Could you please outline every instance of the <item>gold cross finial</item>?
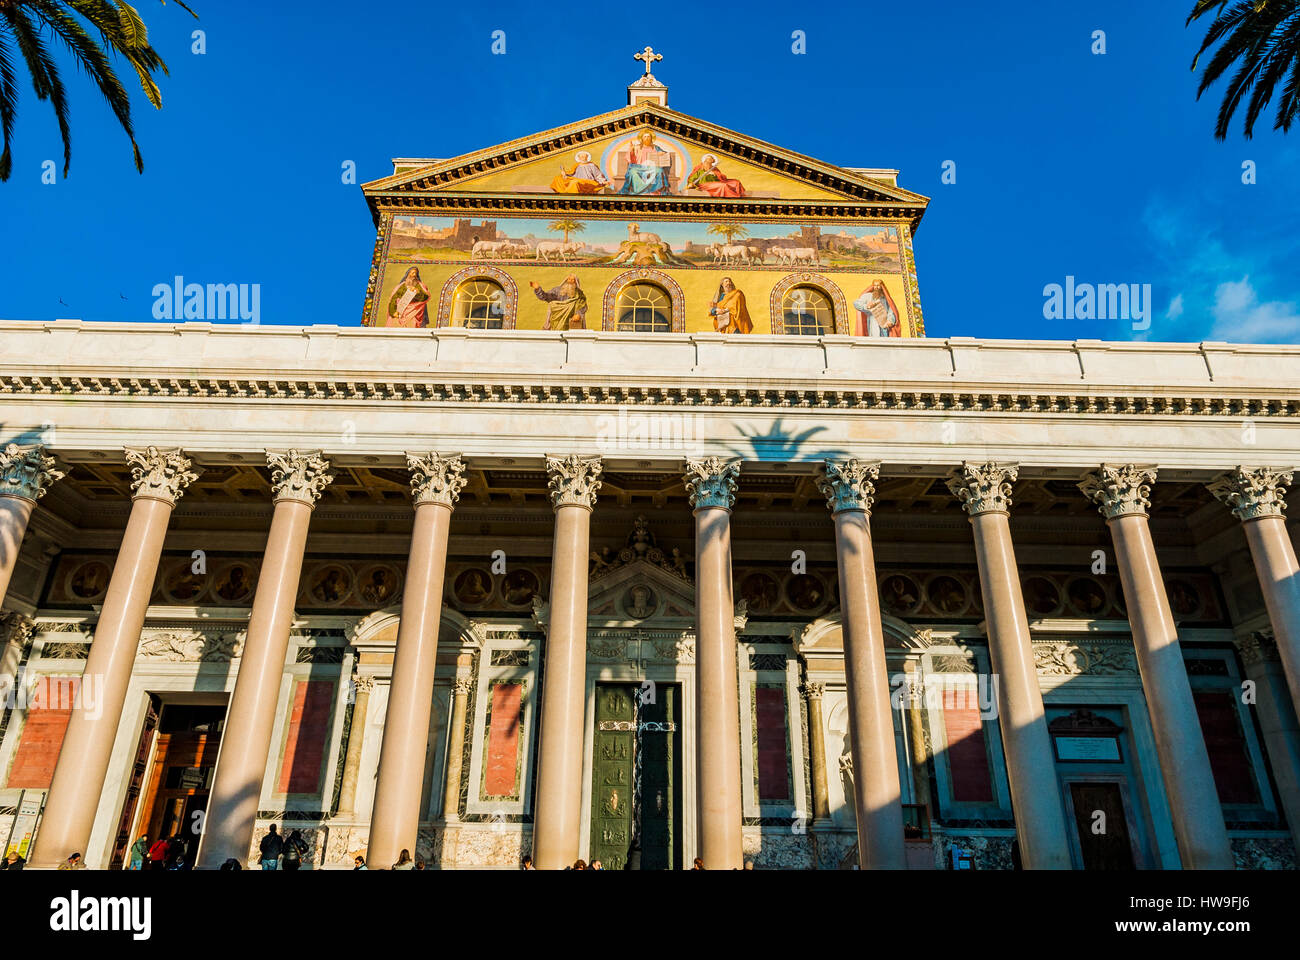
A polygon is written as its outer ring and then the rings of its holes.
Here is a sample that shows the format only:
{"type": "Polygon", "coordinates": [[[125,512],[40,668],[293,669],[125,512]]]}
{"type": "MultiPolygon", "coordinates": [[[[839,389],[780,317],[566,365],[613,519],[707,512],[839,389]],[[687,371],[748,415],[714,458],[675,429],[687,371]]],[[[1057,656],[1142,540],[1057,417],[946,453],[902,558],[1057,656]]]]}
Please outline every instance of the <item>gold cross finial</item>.
{"type": "Polygon", "coordinates": [[[634,55],[635,59],[644,61],[645,65],[645,75],[650,77],[652,61],[661,61],[664,57],[660,54],[655,54],[651,46],[646,46],[642,52],[634,55]]]}

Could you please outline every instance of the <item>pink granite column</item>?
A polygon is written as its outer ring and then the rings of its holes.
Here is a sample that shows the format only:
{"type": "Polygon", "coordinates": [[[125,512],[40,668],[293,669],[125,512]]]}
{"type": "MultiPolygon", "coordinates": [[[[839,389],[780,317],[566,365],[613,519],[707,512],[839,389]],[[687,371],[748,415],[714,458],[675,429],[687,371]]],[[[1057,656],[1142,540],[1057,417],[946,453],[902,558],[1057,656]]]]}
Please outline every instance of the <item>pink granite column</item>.
{"type": "Polygon", "coordinates": [[[586,656],[590,518],[601,482],[602,460],[571,455],[561,458],[547,457],[550,493],[556,517],[554,538],[549,622],[547,626],[539,730],[539,755],[532,854],[538,869],[563,869],[579,858],[586,676],[586,656]]]}
{"type": "Polygon", "coordinates": [[[402,849],[416,851],[421,814],[420,806],[431,715],[445,571],[451,515],[465,482],[463,461],[457,456],[441,457],[432,453],[422,456],[407,454],[415,505],[415,515],[379,763],[367,853],[369,862],[382,869],[397,861],[402,849]]]}
{"type": "Polygon", "coordinates": [[[568,457],[546,457],[546,472],[550,475],[551,505],[555,507],[555,544],[551,554],[551,614],[546,630],[546,660],[542,673],[542,713],[538,728],[540,755],[537,764],[537,795],[533,825],[533,859],[539,870],[559,870],[574,864],[581,841],[582,803],[582,735],[586,705],[586,612],[591,515],[601,483],[601,458],[585,459],[569,453],[568,457]]]}
{"type": "Polygon", "coordinates": [[[707,870],[736,869],[743,866],[742,802],[740,751],[738,673],[731,557],[730,518],[736,492],[740,463],[710,457],[687,461],[685,481],[696,523],[696,742],[698,817],[698,854],[707,870]]]}
{"type": "Polygon", "coordinates": [[[235,684],[227,715],[197,859],[199,867],[218,868],[230,857],[246,865],[252,842],[257,811],[266,769],[289,642],[311,514],[325,486],[332,482],[328,462],[317,452],[291,450],[284,454],[267,452],[274,493],[274,511],[235,684]]]}
{"type": "Polygon", "coordinates": [[[1104,464],[1078,484],[1081,491],[1098,506],[1111,531],[1137,659],[1183,867],[1187,869],[1234,869],[1234,863],[1217,791],[1151,534],[1147,513],[1150,489],[1156,478],[1155,467],[1104,464]]]}
{"type": "Polygon", "coordinates": [[[49,485],[64,476],[63,472],[55,468],[55,459],[45,455],[43,446],[22,448],[12,442],[0,450],[0,609],[3,605],[29,520],[36,503],[45,493],[49,485]]]}
{"type": "Polygon", "coordinates": [[[1012,484],[1019,472],[1015,464],[966,462],[949,476],[948,486],[970,516],[985,611],[990,656],[996,684],[999,727],[1004,748],[1022,864],[1028,869],[1072,869],[1065,817],[1044,710],[1009,525],[1012,484]]]}
{"type": "Polygon", "coordinates": [[[826,461],[817,483],[833,515],[836,539],[851,751],[856,775],[853,780],[860,864],[865,869],[906,869],[900,785],[889,686],[869,520],[879,465],[852,459],[842,463],[826,461]]]}
{"type": "Polygon", "coordinates": [[[33,867],[55,867],[74,852],[85,852],[100,799],[142,629],[155,580],[170,516],[185,487],[197,477],[190,460],[178,449],[146,448],[142,450],[126,448],[126,459],[132,470],[133,504],[97,624],[76,702],[61,746],[43,816],[30,860],[33,867]]]}
{"type": "Polygon", "coordinates": [[[1239,467],[1208,485],[1212,494],[1227,505],[1242,523],[1273,629],[1274,640],[1284,669],[1294,708],[1300,715],[1300,572],[1294,547],[1285,526],[1285,494],[1292,481],[1292,471],[1266,467],[1254,468],[1239,467]]]}

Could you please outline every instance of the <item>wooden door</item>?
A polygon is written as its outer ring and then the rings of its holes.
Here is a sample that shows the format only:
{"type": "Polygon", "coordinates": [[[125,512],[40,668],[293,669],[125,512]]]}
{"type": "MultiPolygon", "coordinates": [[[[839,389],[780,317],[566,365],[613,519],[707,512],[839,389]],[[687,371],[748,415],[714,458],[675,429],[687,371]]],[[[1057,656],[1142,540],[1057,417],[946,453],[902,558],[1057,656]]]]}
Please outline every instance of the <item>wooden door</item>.
{"type": "Polygon", "coordinates": [[[1120,784],[1112,782],[1074,781],[1069,784],[1079,842],[1085,870],[1135,870],[1135,865],[1120,784]]]}
{"type": "Polygon", "coordinates": [[[196,849],[216,762],[220,740],[220,734],[180,732],[159,734],[149,788],[140,820],[151,844],[161,837],[180,836],[184,841],[191,860],[196,849]]]}

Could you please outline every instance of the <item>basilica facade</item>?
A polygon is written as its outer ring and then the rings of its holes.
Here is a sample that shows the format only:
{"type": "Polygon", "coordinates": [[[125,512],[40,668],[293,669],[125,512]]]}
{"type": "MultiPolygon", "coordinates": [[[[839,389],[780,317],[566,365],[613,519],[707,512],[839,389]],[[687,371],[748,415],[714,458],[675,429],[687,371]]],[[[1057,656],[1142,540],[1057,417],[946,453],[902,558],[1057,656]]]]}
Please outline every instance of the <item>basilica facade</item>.
{"type": "Polygon", "coordinates": [[[671,109],[648,48],[625,108],[452,159],[404,158],[362,190],[377,231],[359,326],[0,321],[0,840],[39,867],[81,851],[92,868],[122,868],[137,837],[179,836],[200,866],[255,862],[267,828],[301,832],[310,868],[388,867],[405,850],[435,868],[563,867],[582,857],[615,869],[739,868],[844,869],[1295,869],[1300,824],[1300,573],[1284,498],[1300,456],[1300,348],[1266,346],[926,338],[913,241],[929,202],[888,169],[836,167],[671,109]]]}

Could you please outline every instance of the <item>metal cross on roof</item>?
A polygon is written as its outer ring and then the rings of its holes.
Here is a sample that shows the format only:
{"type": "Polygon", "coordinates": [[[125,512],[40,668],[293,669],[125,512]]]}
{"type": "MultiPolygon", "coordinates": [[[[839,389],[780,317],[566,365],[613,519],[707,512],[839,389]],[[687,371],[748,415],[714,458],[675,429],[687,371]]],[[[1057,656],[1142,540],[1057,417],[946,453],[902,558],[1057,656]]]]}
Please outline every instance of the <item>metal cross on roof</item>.
{"type": "Polygon", "coordinates": [[[664,57],[660,54],[655,54],[651,46],[646,46],[643,51],[634,55],[635,59],[644,61],[645,65],[645,76],[651,75],[651,66],[654,61],[661,61],[664,57]]]}

